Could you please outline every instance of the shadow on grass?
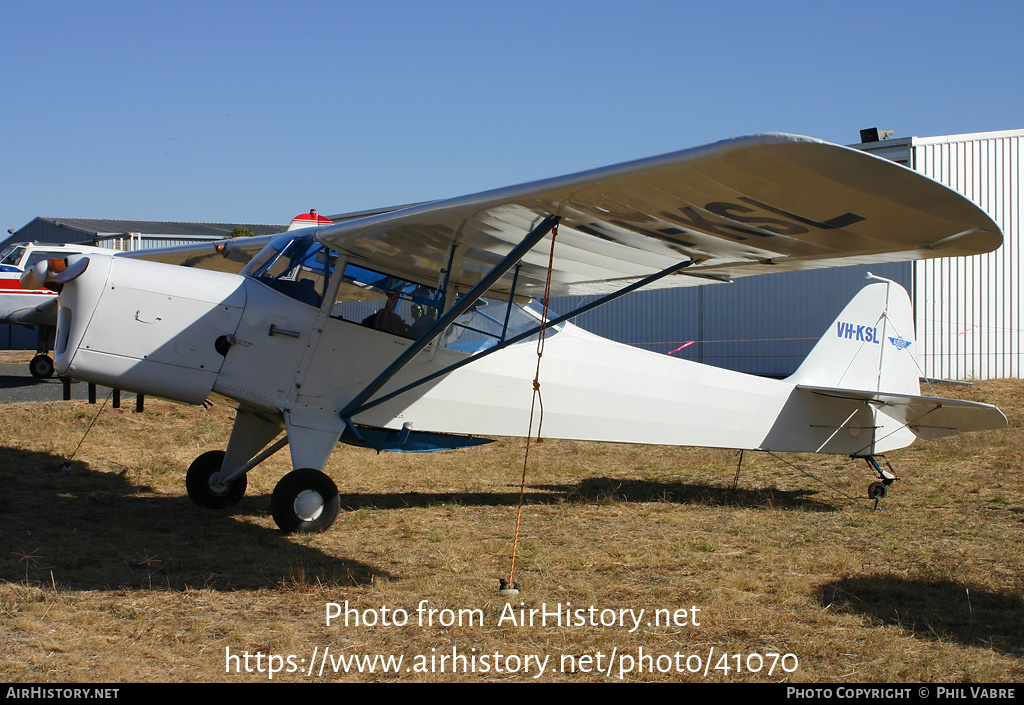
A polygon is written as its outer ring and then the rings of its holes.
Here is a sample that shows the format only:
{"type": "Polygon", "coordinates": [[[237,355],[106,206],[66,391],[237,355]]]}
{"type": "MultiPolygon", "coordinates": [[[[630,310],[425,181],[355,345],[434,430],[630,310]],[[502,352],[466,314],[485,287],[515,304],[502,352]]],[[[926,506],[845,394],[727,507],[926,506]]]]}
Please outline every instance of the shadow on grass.
{"type": "Polygon", "coordinates": [[[948,580],[908,579],[885,575],[874,575],[840,580],[824,585],[817,596],[822,604],[842,611],[867,615],[880,624],[898,626],[920,637],[994,649],[1006,654],[1024,656],[1024,598],[1015,594],[995,592],[984,588],[948,580]]]}
{"type": "Polygon", "coordinates": [[[68,470],[59,469],[64,459],[47,453],[0,447],[0,520],[4,528],[0,536],[0,580],[58,586],[73,589],[149,588],[178,590],[197,588],[225,590],[270,588],[289,589],[318,585],[341,586],[363,585],[393,577],[361,562],[334,557],[296,542],[275,529],[232,519],[232,514],[257,515],[269,509],[268,497],[245,498],[232,510],[217,511],[198,508],[185,496],[153,496],[147,487],[134,485],[119,474],[93,471],[84,463],[74,462],[68,470]]]}
{"type": "Polygon", "coordinates": [[[644,502],[662,502],[755,508],[774,508],[819,511],[834,511],[835,507],[810,497],[818,494],[812,490],[747,489],[740,487],[735,489],[719,486],[640,480],[620,480],[601,477],[582,480],[578,485],[567,489],[567,500],[596,502],[613,501],[644,502]]]}
{"type": "MultiPolygon", "coordinates": [[[[601,477],[585,479],[574,485],[530,485],[524,499],[527,504],[583,503],[602,504],[618,502],[657,502],[762,508],[800,509],[807,511],[834,511],[836,507],[810,498],[817,493],[810,490],[785,491],[776,489],[749,490],[741,488],[734,490],[718,486],[636,480],[620,480],[601,477]]],[[[451,492],[445,493],[405,492],[401,493],[377,493],[341,494],[341,506],[345,509],[390,509],[406,507],[423,507],[445,504],[468,506],[516,506],[519,501],[519,492],[451,492]]]]}

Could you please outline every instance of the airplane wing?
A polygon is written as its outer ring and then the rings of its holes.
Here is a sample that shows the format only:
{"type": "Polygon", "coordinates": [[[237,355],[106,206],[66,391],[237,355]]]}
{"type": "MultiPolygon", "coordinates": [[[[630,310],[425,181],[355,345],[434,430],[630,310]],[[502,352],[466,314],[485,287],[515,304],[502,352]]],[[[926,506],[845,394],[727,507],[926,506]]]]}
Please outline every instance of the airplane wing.
{"type": "MultiPolygon", "coordinates": [[[[647,287],[662,288],[726,282],[739,277],[776,272],[985,253],[1002,244],[1000,227],[971,200],[936,181],[888,160],[857,150],[795,135],[770,133],[747,136],[660,156],[462,197],[360,214],[317,231],[316,239],[371,266],[420,282],[435,283],[440,272],[450,270],[449,281],[466,290],[475,284],[536,225],[551,214],[560,218],[552,271],[552,295],[608,294],[685,260],[694,264],[647,287]]],[[[123,256],[236,273],[275,236],[269,235],[118,254],[123,256]]],[[[550,235],[523,258],[515,294],[538,299],[545,288],[550,235]]],[[[509,272],[492,287],[489,295],[508,295],[514,275],[509,272]]]]}
{"type": "MultiPolygon", "coordinates": [[[[434,282],[441,271],[450,270],[450,282],[467,288],[475,284],[544,217],[560,216],[550,289],[554,295],[598,294],[615,290],[682,261],[693,260],[692,266],[658,281],[657,287],[687,286],[764,273],[988,252],[1000,246],[1003,237],[996,223],[968,198],[910,169],[860,151],[804,137],[762,133],[676,153],[346,221],[317,230],[316,239],[352,257],[415,281],[434,282]]],[[[515,294],[538,297],[545,287],[550,235],[524,257],[515,294]]],[[[508,294],[513,276],[510,272],[491,288],[491,294],[508,294]]]]}
{"type": "Polygon", "coordinates": [[[27,307],[14,311],[4,318],[1,322],[5,323],[29,325],[55,325],[57,320],[58,302],[56,293],[44,302],[34,307],[27,307]]]}
{"type": "Polygon", "coordinates": [[[126,257],[232,273],[238,273],[247,263],[267,245],[274,235],[243,237],[164,248],[145,249],[118,253],[117,256],[126,257]]]}
{"type": "Polygon", "coordinates": [[[943,398],[799,385],[797,389],[820,395],[869,403],[883,413],[895,419],[909,428],[920,438],[931,439],[973,431],[1005,428],[1008,420],[997,407],[985,403],[943,398]]]}
{"type": "MultiPolygon", "coordinates": [[[[278,234],[232,238],[211,242],[196,243],[171,247],[143,249],[127,252],[119,252],[116,256],[142,259],[151,261],[233,273],[237,273],[278,234]]],[[[417,203],[407,205],[386,207],[332,216],[335,222],[350,220],[391,212],[425,204],[417,203]]]]}

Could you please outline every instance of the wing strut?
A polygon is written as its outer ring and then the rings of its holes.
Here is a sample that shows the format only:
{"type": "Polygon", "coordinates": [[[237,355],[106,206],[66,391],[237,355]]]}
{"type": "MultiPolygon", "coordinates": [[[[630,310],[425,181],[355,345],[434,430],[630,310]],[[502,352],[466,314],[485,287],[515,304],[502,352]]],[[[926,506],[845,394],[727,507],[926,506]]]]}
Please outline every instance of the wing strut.
{"type": "Polygon", "coordinates": [[[575,309],[568,313],[536,326],[511,338],[506,339],[497,345],[421,378],[395,391],[391,392],[368,403],[364,403],[358,407],[351,403],[340,414],[347,421],[353,416],[381,404],[410,390],[487,356],[500,351],[514,344],[538,334],[542,327],[552,327],[639,289],[694,264],[694,260],[686,260],[674,264],[661,271],[642,279],[575,309]]]}
{"type": "Polygon", "coordinates": [[[474,304],[503,276],[511,269],[542,239],[555,227],[560,220],[560,216],[549,216],[535,228],[514,248],[482,279],[435,322],[433,326],[410,346],[375,379],[366,386],[356,397],[352,399],[340,413],[341,417],[346,420],[362,409],[362,405],[444,330],[453,323],[474,304]]]}

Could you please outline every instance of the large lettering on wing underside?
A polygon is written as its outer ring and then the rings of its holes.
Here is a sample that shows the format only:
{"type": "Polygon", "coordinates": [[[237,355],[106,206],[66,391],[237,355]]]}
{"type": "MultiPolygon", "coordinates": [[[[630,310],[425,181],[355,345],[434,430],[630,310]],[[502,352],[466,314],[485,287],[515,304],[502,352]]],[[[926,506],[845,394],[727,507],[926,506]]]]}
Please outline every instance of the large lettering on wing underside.
{"type": "Polygon", "coordinates": [[[825,221],[818,221],[795,214],[748,197],[738,197],[742,203],[719,201],[707,203],[702,211],[690,206],[679,207],[678,211],[663,211],[662,215],[688,227],[737,240],[746,240],[749,236],[770,237],[776,235],[797,236],[809,233],[812,229],[831,230],[845,227],[864,220],[864,217],[848,212],[825,221]]]}
{"type": "MultiPolygon", "coordinates": [[[[751,237],[798,236],[817,230],[826,231],[844,228],[864,220],[862,216],[848,212],[823,221],[819,221],[792,213],[749,197],[742,196],[733,201],[712,201],[700,208],[692,205],[681,206],[675,210],[660,211],[661,217],[683,226],[683,230],[673,227],[664,228],[652,227],[618,219],[609,221],[613,224],[642,234],[688,246],[696,246],[693,242],[677,236],[695,232],[707,233],[739,241],[747,240],[751,237]]],[[[601,230],[601,223],[595,222],[576,227],[582,231],[607,239],[615,239],[601,230]]]]}

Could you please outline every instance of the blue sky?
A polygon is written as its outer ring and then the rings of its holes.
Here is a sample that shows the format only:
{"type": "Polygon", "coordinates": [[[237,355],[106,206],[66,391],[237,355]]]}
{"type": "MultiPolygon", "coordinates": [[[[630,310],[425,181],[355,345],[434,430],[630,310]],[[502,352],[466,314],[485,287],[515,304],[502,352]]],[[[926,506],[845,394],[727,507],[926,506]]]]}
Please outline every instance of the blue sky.
{"type": "Polygon", "coordinates": [[[1024,23],[1024,2],[829,2],[659,2],[461,1],[289,2],[104,2],[33,1],[0,3],[0,226],[17,229],[36,216],[282,223],[313,206],[325,214],[452,196],[681,149],[749,132],[787,131],[843,143],[857,142],[859,128],[894,128],[898,137],[1024,128],[1024,96],[1019,32],[1024,23]]]}

